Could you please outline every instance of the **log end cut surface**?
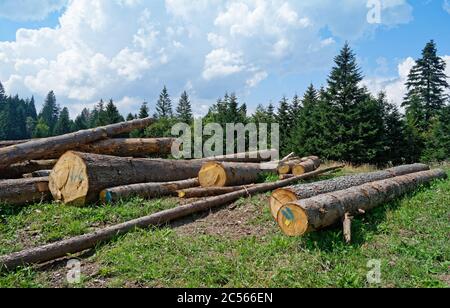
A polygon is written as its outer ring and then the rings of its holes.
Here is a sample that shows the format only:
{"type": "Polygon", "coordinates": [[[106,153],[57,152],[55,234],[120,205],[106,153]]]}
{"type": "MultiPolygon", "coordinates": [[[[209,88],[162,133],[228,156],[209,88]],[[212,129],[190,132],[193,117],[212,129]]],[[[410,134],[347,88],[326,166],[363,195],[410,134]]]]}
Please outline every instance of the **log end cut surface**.
{"type": "Polygon", "coordinates": [[[216,162],[209,162],[204,164],[199,173],[199,182],[202,187],[221,187],[226,186],[227,180],[227,175],[225,170],[221,164],[216,162]]]}
{"type": "Polygon", "coordinates": [[[308,216],[304,209],[294,204],[287,204],[282,207],[279,211],[277,217],[277,221],[280,227],[284,234],[288,236],[300,236],[305,234],[308,230],[309,224],[308,220],[308,216]]]}
{"type": "Polygon", "coordinates": [[[272,216],[276,219],[279,211],[281,207],[285,204],[297,201],[297,197],[296,197],[295,193],[288,189],[279,189],[275,191],[271,194],[270,201],[270,208],[272,216]]]}
{"type": "Polygon", "coordinates": [[[49,187],[55,201],[59,201],[65,204],[77,206],[84,205],[89,187],[87,169],[83,159],[71,152],[68,152],[62,156],[52,171],[49,178],[49,187]]]}

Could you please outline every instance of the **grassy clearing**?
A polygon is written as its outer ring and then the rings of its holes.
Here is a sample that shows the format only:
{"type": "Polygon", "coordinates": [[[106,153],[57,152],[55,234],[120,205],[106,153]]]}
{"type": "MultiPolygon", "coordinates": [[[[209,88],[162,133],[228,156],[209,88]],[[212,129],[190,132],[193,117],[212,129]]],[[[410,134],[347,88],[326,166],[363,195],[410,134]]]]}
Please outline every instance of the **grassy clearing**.
{"type": "MultiPolygon", "coordinates": [[[[450,180],[437,182],[402,199],[379,208],[354,221],[354,243],[348,246],[343,243],[341,230],[334,229],[308,235],[302,238],[288,238],[281,234],[270,216],[265,195],[240,200],[231,206],[208,216],[200,216],[198,220],[178,227],[135,231],[97,248],[93,253],[82,257],[83,280],[77,287],[248,287],[449,287],[450,272],[449,217],[450,211],[450,180]],[[368,285],[366,278],[368,260],[381,260],[381,285],[368,285]]],[[[16,210],[2,207],[0,214],[0,253],[2,254],[76,235],[110,224],[116,223],[176,206],[177,200],[170,199],[146,202],[139,200],[132,200],[116,206],[78,209],[45,204],[16,210]]],[[[65,287],[65,262],[45,268],[24,268],[8,274],[0,275],[0,287],[37,287],[54,286],[65,287]]],[[[355,173],[354,168],[346,168],[342,173],[355,173]]]]}

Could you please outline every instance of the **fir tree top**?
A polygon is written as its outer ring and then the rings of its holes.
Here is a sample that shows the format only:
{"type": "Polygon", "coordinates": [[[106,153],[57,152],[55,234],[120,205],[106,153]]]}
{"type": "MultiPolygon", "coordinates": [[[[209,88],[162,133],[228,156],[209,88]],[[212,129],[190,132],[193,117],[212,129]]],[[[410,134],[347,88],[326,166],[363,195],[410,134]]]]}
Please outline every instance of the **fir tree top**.
{"type": "Polygon", "coordinates": [[[156,105],[156,117],[159,118],[169,118],[173,116],[172,103],[166,87],[165,85],[159,97],[158,101],[156,105]]]}

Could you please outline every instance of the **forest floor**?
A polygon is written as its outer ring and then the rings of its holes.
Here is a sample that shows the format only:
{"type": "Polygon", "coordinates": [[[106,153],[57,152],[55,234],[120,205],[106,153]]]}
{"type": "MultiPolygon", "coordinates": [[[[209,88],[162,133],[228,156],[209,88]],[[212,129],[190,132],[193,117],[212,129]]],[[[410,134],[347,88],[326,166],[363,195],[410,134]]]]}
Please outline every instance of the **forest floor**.
{"type": "MultiPolygon", "coordinates": [[[[353,243],[346,246],[340,229],[330,229],[298,238],[290,238],[283,235],[270,215],[267,202],[269,194],[243,199],[219,210],[187,219],[165,227],[146,230],[137,230],[75,257],[81,261],[82,280],[78,285],[68,285],[66,259],[40,266],[22,268],[13,272],[0,274],[0,287],[231,287],[450,287],[450,180],[434,182],[430,187],[423,187],[416,192],[355,219],[353,226],[353,243]],[[381,280],[379,284],[367,283],[368,263],[373,260],[381,262],[381,280]]],[[[112,206],[76,208],[52,204],[42,204],[20,208],[0,206],[0,255],[86,233],[108,225],[115,224],[177,206],[179,200],[170,198],[150,201],[135,199],[112,206]]],[[[372,170],[370,166],[356,168],[348,167],[333,176],[372,170]]],[[[450,165],[444,166],[450,177],[450,165]]]]}

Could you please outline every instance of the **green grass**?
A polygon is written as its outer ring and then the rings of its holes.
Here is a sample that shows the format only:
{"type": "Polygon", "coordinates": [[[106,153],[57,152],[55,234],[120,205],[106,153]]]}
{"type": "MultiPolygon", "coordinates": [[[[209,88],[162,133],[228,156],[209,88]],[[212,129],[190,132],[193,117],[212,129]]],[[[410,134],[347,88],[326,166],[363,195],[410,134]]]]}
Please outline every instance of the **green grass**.
{"type": "MultiPolygon", "coordinates": [[[[134,231],[96,249],[93,255],[82,259],[83,280],[78,287],[100,286],[119,287],[141,286],[150,287],[443,287],[449,287],[450,247],[449,243],[450,227],[450,180],[434,182],[430,187],[423,187],[413,194],[374,210],[355,220],[353,226],[353,245],[346,245],[338,228],[315,233],[299,238],[290,238],[281,234],[270,215],[264,196],[242,199],[236,203],[236,212],[247,208],[254,209],[254,215],[241,218],[250,227],[266,228],[268,232],[235,237],[191,232],[181,232],[177,229],[167,228],[134,231]],[[373,259],[381,261],[381,284],[368,284],[366,277],[368,271],[367,262],[373,259]]],[[[70,208],[48,204],[19,209],[3,208],[0,212],[0,254],[81,234],[102,226],[120,222],[175,206],[177,200],[160,200],[154,201],[132,200],[113,207],[70,208]]],[[[62,266],[45,270],[31,267],[0,275],[0,287],[24,287],[67,286],[63,278],[67,271],[62,266]]]]}

